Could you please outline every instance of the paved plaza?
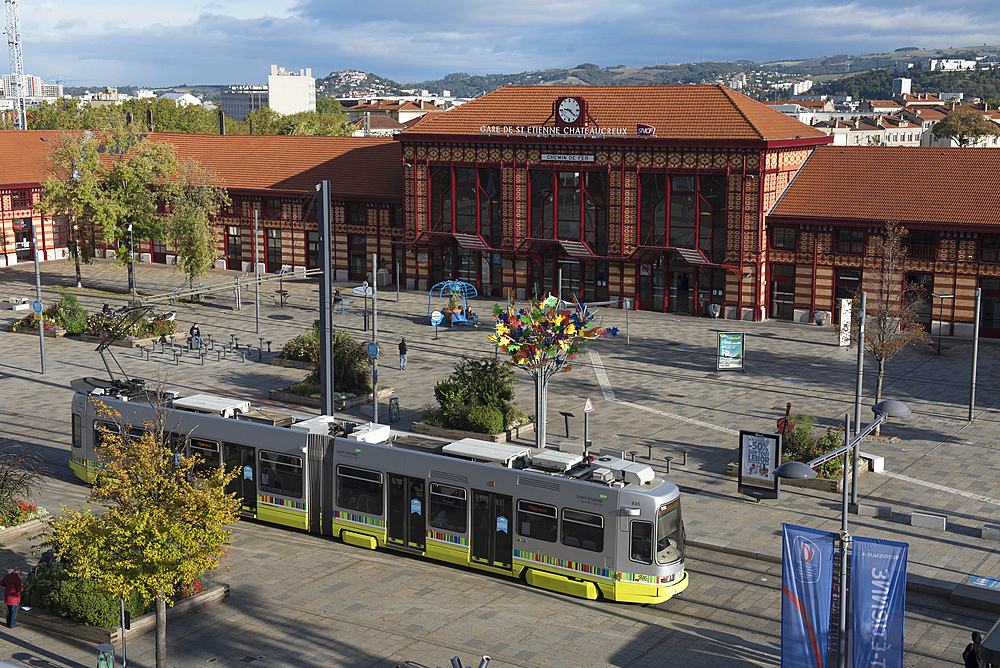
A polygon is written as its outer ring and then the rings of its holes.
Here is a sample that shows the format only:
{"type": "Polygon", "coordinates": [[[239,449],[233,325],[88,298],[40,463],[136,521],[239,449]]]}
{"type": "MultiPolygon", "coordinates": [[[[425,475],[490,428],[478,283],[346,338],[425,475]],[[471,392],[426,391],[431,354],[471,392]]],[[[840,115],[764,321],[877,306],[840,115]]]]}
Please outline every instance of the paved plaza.
{"type": "MultiPolygon", "coordinates": [[[[230,665],[279,666],[446,665],[451,651],[475,666],[479,654],[492,653],[495,666],[663,666],[666,650],[690,652],[689,666],[721,660],[774,666],[775,647],[751,628],[734,638],[712,638],[653,608],[578,601],[488,576],[389,553],[369,552],[326,540],[251,523],[239,523],[228,572],[216,576],[233,584],[233,597],[225,605],[178,622],[169,633],[172,665],[230,665]],[[502,606],[489,599],[493,587],[502,593],[502,606]],[[274,645],[275,628],[291,646],[274,645]],[[198,629],[199,618],[210,618],[213,626],[198,629]]],[[[569,373],[555,376],[549,387],[549,442],[580,441],[585,399],[594,401],[589,433],[596,446],[628,450],[681,487],[693,573],[719,553],[758,558],[779,582],[780,531],[783,521],[837,532],[840,520],[840,495],[785,487],[779,500],[755,503],[739,495],[725,465],[736,460],[739,429],[772,432],[789,401],[793,412],[815,416],[818,426],[841,426],[845,412],[853,415],[856,350],[840,348],[831,328],[780,322],[749,323],[637,311],[600,309],[598,323],[619,328],[619,336],[590,344],[569,373]],[[719,331],[746,332],[746,372],[717,372],[713,361],[719,331]],[[560,411],[574,412],[568,440],[560,411]]],[[[975,422],[968,421],[972,341],[946,338],[942,354],[926,343],[906,349],[888,364],[882,397],[904,401],[914,413],[885,427],[898,441],[866,441],[861,450],[885,457],[885,472],[860,476],[860,502],[892,507],[891,518],[851,516],[852,534],[908,542],[911,590],[946,596],[973,576],[1000,577],[1000,543],[980,537],[983,526],[1000,526],[1000,450],[1000,363],[996,341],[980,342],[975,422]],[[910,526],[911,511],[948,517],[945,531],[910,526]]],[[[231,290],[211,295],[202,303],[172,305],[181,332],[197,321],[204,335],[255,347],[247,362],[236,356],[198,358],[153,352],[148,361],[134,350],[114,348],[115,359],[130,376],[163,381],[173,390],[223,394],[310,414],[316,410],[267,401],[267,392],[301,379],[305,372],[268,365],[268,340],[273,353],[317,319],[318,288],[316,279],[283,280],[289,298],[284,306],[274,299],[277,281],[263,285],[257,334],[252,292],[237,311],[231,290]]],[[[70,379],[107,375],[95,344],[69,339],[45,339],[46,374],[39,374],[38,337],[0,331],[0,417],[5,437],[37,447],[53,477],[39,501],[51,511],[86,500],[87,488],[75,482],[68,468],[70,379]]],[[[434,329],[427,324],[428,295],[387,289],[379,293],[378,336],[385,349],[379,382],[396,390],[404,430],[433,399],[433,384],[447,376],[460,356],[494,354],[487,337],[493,300],[478,298],[472,304],[485,326],[434,329]],[[404,335],[410,348],[407,370],[398,370],[395,345],[404,335]]],[[[86,646],[21,629],[1,636],[28,654],[41,666],[92,665],[86,646]]],[[[77,294],[90,311],[127,302],[125,271],[102,261],[82,268],[86,287],[119,291],[77,294]]],[[[138,264],[139,291],[158,294],[185,284],[183,275],[169,267],[138,264]]],[[[35,296],[32,265],[0,269],[0,299],[35,296]]],[[[45,302],[57,299],[56,286],[72,284],[73,266],[62,261],[42,264],[45,302]]],[[[364,329],[363,299],[358,297],[348,313],[334,315],[334,325],[361,340],[372,335],[364,329]]],[[[28,542],[20,538],[0,547],[0,567],[33,563],[28,542]]],[[[863,419],[870,420],[875,384],[875,363],[867,359],[863,419]]],[[[941,655],[960,656],[967,632],[943,635],[941,655]]],[[[533,385],[519,371],[518,402],[531,410],[533,385]]],[[[207,285],[232,284],[235,272],[213,271],[201,280],[207,285]]],[[[137,641],[137,659],[151,666],[151,635],[137,641]]],[[[24,314],[0,310],[0,326],[24,314]]],[[[342,414],[366,418],[363,407],[342,414]]]]}

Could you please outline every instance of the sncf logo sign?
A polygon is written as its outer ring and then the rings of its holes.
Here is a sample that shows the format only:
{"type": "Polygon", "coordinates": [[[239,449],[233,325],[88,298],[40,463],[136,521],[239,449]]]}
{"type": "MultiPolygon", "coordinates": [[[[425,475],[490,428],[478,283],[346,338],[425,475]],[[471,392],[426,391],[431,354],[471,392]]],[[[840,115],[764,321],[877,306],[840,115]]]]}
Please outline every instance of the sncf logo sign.
{"type": "Polygon", "coordinates": [[[655,127],[650,125],[644,124],[637,124],[637,130],[636,134],[640,136],[651,136],[655,135],[655,127]]]}

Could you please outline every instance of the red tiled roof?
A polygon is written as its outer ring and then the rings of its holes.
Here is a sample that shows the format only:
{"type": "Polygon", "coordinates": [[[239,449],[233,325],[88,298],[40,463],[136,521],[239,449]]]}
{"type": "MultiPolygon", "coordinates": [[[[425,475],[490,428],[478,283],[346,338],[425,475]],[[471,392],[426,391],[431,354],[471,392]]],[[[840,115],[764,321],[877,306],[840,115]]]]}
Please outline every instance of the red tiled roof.
{"type": "MultiPolygon", "coordinates": [[[[178,158],[191,157],[221,177],[226,187],[234,189],[313,192],[315,184],[322,180],[330,180],[332,193],[351,196],[383,198],[403,198],[403,182],[400,145],[388,138],[244,135],[207,135],[172,133],[151,133],[150,140],[174,144],[178,158]]],[[[42,183],[48,177],[47,154],[60,135],[60,131],[2,131],[0,135],[0,155],[17,156],[16,160],[0,160],[0,184],[42,183]]]]}
{"type": "Polygon", "coordinates": [[[770,217],[855,220],[882,222],[890,221],[980,225],[1000,225],[1000,148],[938,148],[863,146],[858,147],[824,146],[814,151],[769,213],[770,217]]]}
{"type": "MultiPolygon", "coordinates": [[[[369,128],[374,129],[386,130],[390,129],[397,130],[402,130],[405,126],[389,115],[383,114],[377,114],[369,116],[369,128]]],[[[358,120],[348,124],[352,127],[360,129],[364,129],[365,119],[360,117],[358,120]]]]}
{"type": "Polygon", "coordinates": [[[481,126],[555,126],[554,103],[562,97],[582,97],[587,103],[590,115],[604,128],[623,127],[635,135],[637,124],[653,125],[656,130],[655,138],[681,140],[771,140],[801,138],[827,138],[824,133],[722,85],[673,85],[661,86],[506,86],[425,120],[416,128],[399,136],[405,141],[408,135],[479,135],[481,126]]]}
{"type": "Polygon", "coordinates": [[[18,184],[39,184],[45,181],[49,175],[47,156],[53,145],[58,142],[61,131],[0,131],[0,155],[6,156],[0,162],[0,185],[6,186],[18,184]]]}

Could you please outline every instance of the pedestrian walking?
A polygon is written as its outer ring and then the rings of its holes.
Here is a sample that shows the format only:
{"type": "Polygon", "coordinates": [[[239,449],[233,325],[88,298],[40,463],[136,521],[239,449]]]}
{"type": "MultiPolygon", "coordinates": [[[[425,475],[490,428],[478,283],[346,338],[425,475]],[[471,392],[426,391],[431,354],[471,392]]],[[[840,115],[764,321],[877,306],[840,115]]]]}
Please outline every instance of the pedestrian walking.
{"type": "Polygon", "coordinates": [[[982,655],[982,635],[978,632],[972,632],[972,642],[966,648],[963,653],[964,665],[968,668],[985,668],[986,664],[983,660],[982,655]]]}
{"type": "Polygon", "coordinates": [[[405,336],[400,341],[398,347],[400,360],[399,361],[399,366],[400,370],[405,370],[406,366],[407,358],[407,345],[405,341],[405,336]]]}
{"type": "Polygon", "coordinates": [[[203,344],[203,340],[197,323],[194,323],[190,329],[189,334],[192,348],[201,348],[203,344]]]}
{"type": "Polygon", "coordinates": [[[20,576],[20,569],[16,569],[6,574],[0,582],[4,588],[4,597],[7,608],[7,626],[12,629],[16,627],[16,618],[20,603],[21,592],[23,591],[23,586],[20,576]]]}

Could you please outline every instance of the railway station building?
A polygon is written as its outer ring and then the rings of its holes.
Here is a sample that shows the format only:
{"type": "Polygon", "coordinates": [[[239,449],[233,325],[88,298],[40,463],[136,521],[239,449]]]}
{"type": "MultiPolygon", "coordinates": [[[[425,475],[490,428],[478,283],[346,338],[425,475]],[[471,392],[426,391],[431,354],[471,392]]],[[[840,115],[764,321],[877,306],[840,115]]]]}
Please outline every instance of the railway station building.
{"type": "MultiPolygon", "coordinates": [[[[251,271],[253,215],[258,219],[259,260],[269,272],[285,267],[318,267],[315,183],[331,180],[336,279],[359,282],[367,278],[373,252],[405,289],[424,290],[441,280],[458,279],[473,283],[482,294],[499,299],[509,289],[519,300],[562,289],[563,297],[656,311],[751,320],[774,319],[813,322],[818,312],[835,313],[836,301],[863,283],[872,240],[890,219],[909,229],[906,279],[949,299],[925,304],[921,317],[931,331],[971,336],[975,289],[983,288],[982,336],[1000,336],[1000,148],[832,147],[829,136],[723,86],[505,87],[425,120],[391,139],[153,134],[152,139],[173,144],[179,157],[193,157],[221,177],[234,203],[216,217],[219,268],[251,271]]],[[[25,243],[31,220],[40,224],[40,260],[64,258],[66,229],[31,210],[47,174],[45,157],[58,132],[0,132],[0,151],[20,158],[0,163],[0,266],[33,259],[25,243]]],[[[137,240],[142,261],[172,262],[170,240],[137,240]]]]}

